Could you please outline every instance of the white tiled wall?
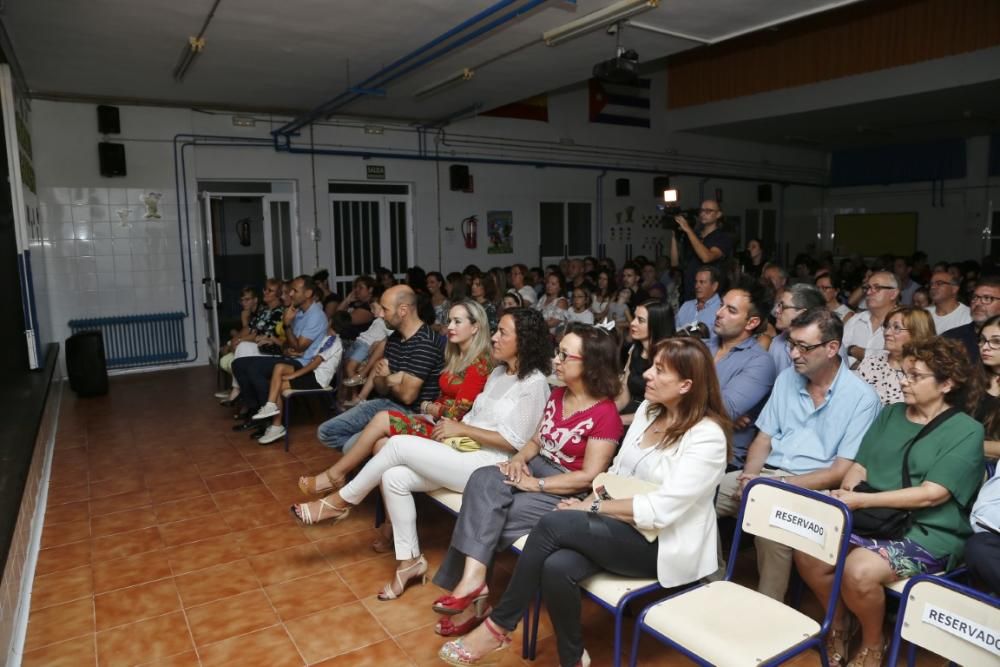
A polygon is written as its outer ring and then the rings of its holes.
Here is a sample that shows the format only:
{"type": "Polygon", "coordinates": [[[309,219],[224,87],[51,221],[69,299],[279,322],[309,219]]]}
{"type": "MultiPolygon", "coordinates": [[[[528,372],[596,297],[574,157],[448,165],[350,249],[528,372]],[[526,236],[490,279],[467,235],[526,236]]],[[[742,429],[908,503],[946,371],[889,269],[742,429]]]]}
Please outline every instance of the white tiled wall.
{"type": "Polygon", "coordinates": [[[33,249],[36,260],[35,286],[41,303],[47,303],[50,314],[53,340],[61,341],[70,333],[66,322],[79,318],[184,311],[184,300],[181,267],[182,256],[178,233],[179,223],[174,189],[151,186],[147,188],[85,188],[57,187],[39,188],[39,205],[42,239],[33,249]],[[143,220],[146,209],[140,197],[148,191],[161,192],[158,220],[143,220]],[[127,211],[128,227],[122,225],[118,211],[127,211]]]}

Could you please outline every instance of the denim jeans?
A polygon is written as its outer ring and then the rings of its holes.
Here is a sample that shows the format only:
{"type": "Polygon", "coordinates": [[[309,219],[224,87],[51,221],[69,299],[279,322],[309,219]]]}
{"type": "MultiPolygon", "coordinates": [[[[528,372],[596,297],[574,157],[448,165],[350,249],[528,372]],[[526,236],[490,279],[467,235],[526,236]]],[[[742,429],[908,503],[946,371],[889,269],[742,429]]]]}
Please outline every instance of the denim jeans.
{"type": "Polygon", "coordinates": [[[409,414],[410,410],[387,398],[379,398],[365,401],[354,407],[321,424],[317,431],[317,437],[322,444],[328,447],[340,449],[345,452],[349,451],[366,425],[371,421],[378,412],[385,410],[395,410],[409,414]]]}

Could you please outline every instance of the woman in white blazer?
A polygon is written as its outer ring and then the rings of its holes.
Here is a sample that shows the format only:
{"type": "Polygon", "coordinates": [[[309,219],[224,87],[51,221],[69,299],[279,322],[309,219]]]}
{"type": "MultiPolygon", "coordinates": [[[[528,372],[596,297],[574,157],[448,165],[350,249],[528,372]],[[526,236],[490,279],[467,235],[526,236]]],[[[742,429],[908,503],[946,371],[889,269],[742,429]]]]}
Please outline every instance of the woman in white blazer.
{"type": "Polygon", "coordinates": [[[647,578],[655,576],[664,587],[674,587],[692,582],[717,570],[717,533],[713,495],[724,473],[729,454],[732,428],[725,411],[712,357],[702,341],[691,338],[669,338],[658,343],[653,350],[654,363],[645,373],[645,397],[609,471],[621,477],[631,477],[655,485],[654,491],[619,500],[603,500],[592,494],[584,500],[564,499],[556,511],[544,517],[531,532],[506,591],[487,621],[463,638],[444,644],[438,656],[451,665],[477,665],[487,654],[508,646],[510,634],[539,589],[543,594],[557,638],[560,665],[588,665],[581,629],[579,581],[603,571],[626,577],[647,578]],[[651,542],[639,529],[650,532],[651,542]]]}

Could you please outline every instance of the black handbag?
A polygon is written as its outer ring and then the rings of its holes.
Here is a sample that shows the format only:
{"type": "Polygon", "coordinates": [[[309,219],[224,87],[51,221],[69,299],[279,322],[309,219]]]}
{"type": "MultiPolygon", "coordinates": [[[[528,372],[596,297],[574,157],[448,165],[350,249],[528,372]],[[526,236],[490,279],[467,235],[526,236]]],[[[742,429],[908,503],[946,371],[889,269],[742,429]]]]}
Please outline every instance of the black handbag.
{"type": "MultiPolygon", "coordinates": [[[[852,511],[853,533],[859,536],[878,539],[901,539],[913,525],[913,511],[890,508],[863,508],[852,511]]],[[[912,486],[908,463],[909,454],[916,442],[928,434],[953,415],[960,411],[956,408],[948,408],[924,426],[916,436],[906,443],[902,463],[902,488],[908,488],[912,486]]],[[[881,491],[862,481],[851,490],[862,493],[876,493],[881,491]]]]}

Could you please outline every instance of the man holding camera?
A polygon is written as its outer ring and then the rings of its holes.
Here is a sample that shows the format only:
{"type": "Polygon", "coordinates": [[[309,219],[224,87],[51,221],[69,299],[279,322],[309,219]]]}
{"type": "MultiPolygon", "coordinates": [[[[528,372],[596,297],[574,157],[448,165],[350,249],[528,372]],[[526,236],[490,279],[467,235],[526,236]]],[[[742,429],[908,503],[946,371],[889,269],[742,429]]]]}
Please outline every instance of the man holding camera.
{"type": "Polygon", "coordinates": [[[698,220],[694,228],[684,215],[676,215],[674,218],[679,230],[671,236],[670,257],[672,265],[679,266],[682,258],[684,271],[683,300],[694,299],[695,275],[702,265],[716,266],[724,276],[724,260],[732,255],[733,239],[721,229],[722,211],[719,203],[714,200],[704,200],[698,210],[698,220]],[[683,253],[677,236],[683,236],[687,239],[683,253]]]}

